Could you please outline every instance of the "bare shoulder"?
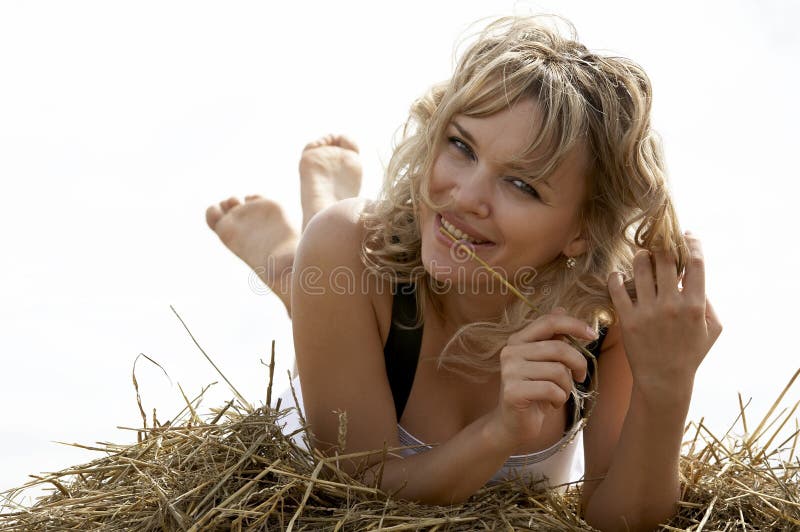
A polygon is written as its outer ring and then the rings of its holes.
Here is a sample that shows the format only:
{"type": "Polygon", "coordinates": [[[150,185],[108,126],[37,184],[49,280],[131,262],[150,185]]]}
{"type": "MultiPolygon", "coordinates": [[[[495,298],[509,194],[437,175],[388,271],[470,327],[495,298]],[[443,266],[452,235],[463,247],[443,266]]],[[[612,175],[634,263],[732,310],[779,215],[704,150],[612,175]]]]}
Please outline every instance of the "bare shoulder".
{"type": "Polygon", "coordinates": [[[601,350],[601,356],[607,352],[613,352],[618,345],[622,343],[622,334],[619,322],[614,324],[609,326],[608,325],[601,350]]]}
{"type": "Polygon", "coordinates": [[[326,259],[336,262],[344,262],[352,266],[353,259],[359,259],[360,248],[364,235],[364,228],[361,222],[361,214],[371,206],[370,201],[360,198],[349,198],[333,204],[315,215],[311,220],[303,233],[298,249],[298,255],[302,254],[322,259],[326,259]]]}

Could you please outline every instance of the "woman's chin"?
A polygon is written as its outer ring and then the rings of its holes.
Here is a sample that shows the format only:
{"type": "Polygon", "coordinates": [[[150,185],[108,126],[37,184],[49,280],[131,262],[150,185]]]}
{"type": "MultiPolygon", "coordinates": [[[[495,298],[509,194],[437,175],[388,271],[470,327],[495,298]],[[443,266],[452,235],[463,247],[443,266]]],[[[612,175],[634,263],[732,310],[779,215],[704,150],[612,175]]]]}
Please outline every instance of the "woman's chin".
{"type": "Polygon", "coordinates": [[[476,276],[470,265],[458,264],[451,264],[444,262],[437,262],[434,260],[422,263],[426,272],[435,282],[437,292],[446,293],[454,291],[459,294],[470,293],[474,294],[483,292],[486,287],[486,279],[481,279],[480,276],[476,276]]]}

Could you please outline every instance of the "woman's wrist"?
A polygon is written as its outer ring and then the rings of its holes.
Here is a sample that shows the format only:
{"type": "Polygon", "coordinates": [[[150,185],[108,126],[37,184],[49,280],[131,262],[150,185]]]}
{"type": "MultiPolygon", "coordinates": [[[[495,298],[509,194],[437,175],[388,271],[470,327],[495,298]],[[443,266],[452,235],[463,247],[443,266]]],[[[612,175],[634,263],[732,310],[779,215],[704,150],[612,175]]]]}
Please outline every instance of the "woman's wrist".
{"type": "Polygon", "coordinates": [[[694,379],[689,377],[678,379],[667,382],[661,379],[634,379],[632,394],[631,400],[640,402],[649,407],[661,409],[668,408],[688,409],[691,401],[692,396],[694,379]]]}
{"type": "Polygon", "coordinates": [[[481,434],[486,444],[490,448],[507,457],[513,454],[517,446],[514,436],[507,431],[502,421],[499,411],[496,408],[482,418],[481,434]]]}

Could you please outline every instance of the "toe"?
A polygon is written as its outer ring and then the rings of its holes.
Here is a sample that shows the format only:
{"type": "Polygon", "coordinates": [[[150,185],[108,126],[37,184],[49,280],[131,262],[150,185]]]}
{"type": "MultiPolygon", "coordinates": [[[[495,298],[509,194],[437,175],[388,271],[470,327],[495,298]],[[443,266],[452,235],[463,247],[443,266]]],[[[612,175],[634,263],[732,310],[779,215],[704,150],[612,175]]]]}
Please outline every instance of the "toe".
{"type": "Polygon", "coordinates": [[[261,198],[263,197],[257,194],[252,194],[254,195],[248,195],[245,197],[245,201],[248,202],[255,200],[263,199],[261,198]]]}
{"type": "Polygon", "coordinates": [[[240,204],[239,198],[234,197],[230,197],[229,199],[225,200],[220,204],[223,212],[226,212],[240,204]]]}
{"type": "Polygon", "coordinates": [[[302,150],[305,151],[329,144],[330,135],[327,135],[310,142],[302,150]]]}
{"type": "Polygon", "coordinates": [[[218,205],[211,205],[206,211],[206,220],[209,227],[213,230],[215,229],[217,224],[222,217],[224,213],[218,205]]]}
{"type": "Polygon", "coordinates": [[[345,135],[337,135],[333,137],[332,145],[338,146],[345,149],[353,151],[357,153],[359,152],[359,148],[354,140],[345,135]]]}

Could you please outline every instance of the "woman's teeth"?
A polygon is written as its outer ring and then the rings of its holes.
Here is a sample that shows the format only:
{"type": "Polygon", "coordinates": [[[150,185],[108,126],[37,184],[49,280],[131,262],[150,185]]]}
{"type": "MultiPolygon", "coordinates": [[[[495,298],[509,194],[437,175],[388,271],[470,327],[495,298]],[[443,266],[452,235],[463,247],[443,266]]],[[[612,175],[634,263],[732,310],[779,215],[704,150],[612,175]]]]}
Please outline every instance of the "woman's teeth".
{"type": "Polygon", "coordinates": [[[442,225],[444,226],[446,230],[456,238],[460,240],[466,240],[474,244],[480,244],[486,241],[480,241],[474,238],[468,234],[463,232],[448,222],[443,218],[441,218],[442,225]]]}

